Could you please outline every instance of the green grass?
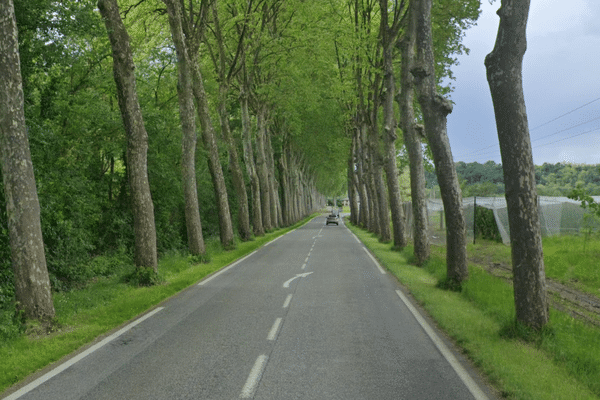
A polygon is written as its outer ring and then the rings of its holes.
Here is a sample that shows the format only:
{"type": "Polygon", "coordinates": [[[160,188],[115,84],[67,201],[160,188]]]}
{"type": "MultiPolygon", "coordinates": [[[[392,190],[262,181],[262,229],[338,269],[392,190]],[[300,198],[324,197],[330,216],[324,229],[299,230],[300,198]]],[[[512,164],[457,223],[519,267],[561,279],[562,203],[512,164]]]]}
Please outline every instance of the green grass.
{"type": "Polygon", "coordinates": [[[162,283],[152,287],[136,287],[124,282],[124,276],[132,273],[136,268],[132,265],[122,262],[114,275],[97,278],[82,289],[53,294],[56,313],[57,330],[50,334],[31,334],[36,331],[30,326],[27,335],[12,335],[0,345],[0,393],[31,374],[58,360],[135,317],[207,276],[260,247],[266,243],[309,221],[314,215],[290,227],[277,230],[248,242],[238,242],[236,248],[230,251],[223,251],[218,240],[207,240],[207,249],[210,254],[210,263],[195,263],[191,257],[174,252],[161,257],[159,264],[159,273],[162,283]]]}
{"type": "MultiPolygon", "coordinates": [[[[551,310],[551,325],[540,334],[528,336],[529,341],[523,340],[524,334],[515,326],[513,293],[511,286],[501,279],[491,276],[479,267],[469,266],[470,277],[460,293],[439,289],[436,284],[445,278],[446,273],[444,248],[434,246],[430,260],[422,269],[408,264],[413,250],[409,247],[402,252],[393,252],[389,244],[380,243],[376,237],[351,225],[351,230],[367,245],[383,265],[394,274],[436,321],[439,326],[447,332],[506,398],[513,399],[599,399],[600,393],[600,331],[555,310],[551,310]]],[[[499,258],[510,256],[510,251],[500,250],[499,258]]],[[[489,257],[493,258],[492,250],[485,250],[490,252],[489,257]]]]}
{"type": "Polygon", "coordinates": [[[568,235],[543,238],[544,256],[547,276],[566,284],[570,284],[597,296],[600,296],[600,269],[598,263],[600,256],[600,241],[597,235],[587,238],[582,236],[568,235]]]}

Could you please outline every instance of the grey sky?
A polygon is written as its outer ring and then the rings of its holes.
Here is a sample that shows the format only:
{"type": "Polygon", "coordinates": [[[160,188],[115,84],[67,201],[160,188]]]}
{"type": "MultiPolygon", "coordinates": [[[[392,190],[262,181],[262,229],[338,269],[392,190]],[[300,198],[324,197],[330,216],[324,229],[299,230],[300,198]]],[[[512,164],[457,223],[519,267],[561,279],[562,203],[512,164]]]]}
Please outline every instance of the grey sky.
{"type": "MultiPolygon", "coordinates": [[[[532,0],[527,31],[528,48],[524,59],[523,82],[535,164],[562,162],[600,164],[600,0],[532,0]],[[550,123],[546,123],[589,102],[593,102],[550,123]]],[[[460,65],[453,69],[456,77],[455,90],[450,97],[455,103],[454,111],[448,118],[448,132],[455,160],[469,162],[476,161],[482,163],[488,160],[501,162],[492,104],[485,73],[484,58],[493,49],[499,22],[496,12],[500,5],[499,0],[490,5],[487,0],[482,0],[482,14],[477,25],[467,32],[464,43],[471,50],[470,54],[459,57],[460,65]]]]}

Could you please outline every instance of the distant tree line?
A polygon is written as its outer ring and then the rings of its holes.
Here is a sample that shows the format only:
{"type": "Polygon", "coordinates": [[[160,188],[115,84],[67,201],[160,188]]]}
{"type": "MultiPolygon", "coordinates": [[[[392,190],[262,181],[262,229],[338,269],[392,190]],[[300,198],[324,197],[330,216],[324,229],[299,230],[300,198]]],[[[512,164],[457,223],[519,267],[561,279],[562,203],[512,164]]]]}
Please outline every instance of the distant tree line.
{"type": "MultiPolygon", "coordinates": [[[[567,196],[576,188],[583,189],[588,195],[600,195],[600,165],[562,163],[545,163],[535,167],[535,176],[538,195],[543,196],[567,196]]],[[[505,192],[502,165],[490,160],[482,164],[477,162],[467,163],[460,161],[455,164],[460,183],[463,197],[481,196],[486,197],[503,196],[505,192]]],[[[426,171],[427,187],[434,188],[438,182],[434,172],[426,171]]]]}

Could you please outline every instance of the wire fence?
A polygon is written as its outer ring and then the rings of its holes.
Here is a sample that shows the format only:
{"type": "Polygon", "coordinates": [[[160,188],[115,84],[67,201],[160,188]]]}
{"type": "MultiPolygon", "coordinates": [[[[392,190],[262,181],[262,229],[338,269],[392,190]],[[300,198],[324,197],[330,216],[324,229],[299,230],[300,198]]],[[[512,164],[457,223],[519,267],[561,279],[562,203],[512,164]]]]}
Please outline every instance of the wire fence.
{"type": "MultiPolygon", "coordinates": [[[[558,197],[540,196],[538,201],[540,221],[542,236],[550,236],[564,234],[577,234],[587,230],[600,230],[600,222],[586,209],[582,208],[580,202],[566,197],[558,197]]],[[[477,233],[489,228],[481,225],[487,223],[479,215],[481,209],[491,210],[499,236],[503,244],[510,245],[510,231],[506,201],[504,197],[470,197],[462,200],[468,238],[472,240],[477,237],[477,233]]],[[[446,236],[443,204],[441,199],[429,199],[427,207],[429,224],[428,229],[430,239],[432,243],[443,245],[446,241],[446,236]]],[[[409,203],[405,203],[405,213],[410,233],[412,233],[412,209],[409,203]]],[[[600,196],[593,196],[595,202],[600,202],[600,196]]]]}

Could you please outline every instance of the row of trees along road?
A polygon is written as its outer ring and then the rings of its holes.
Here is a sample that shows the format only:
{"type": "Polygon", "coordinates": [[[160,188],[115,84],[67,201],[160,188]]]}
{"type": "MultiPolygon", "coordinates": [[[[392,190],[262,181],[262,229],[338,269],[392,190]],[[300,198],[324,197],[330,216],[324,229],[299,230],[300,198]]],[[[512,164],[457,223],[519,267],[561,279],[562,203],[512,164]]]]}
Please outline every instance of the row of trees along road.
{"type": "MultiPolygon", "coordinates": [[[[440,82],[451,75],[453,55],[464,51],[461,35],[479,17],[478,0],[442,1],[432,9],[431,0],[339,0],[333,1],[271,0],[193,1],[161,0],[101,0],[56,2],[48,0],[20,1],[1,0],[2,71],[11,71],[2,83],[2,151],[3,199],[7,212],[0,217],[10,233],[10,245],[0,240],[0,252],[12,251],[12,272],[7,261],[0,266],[1,307],[15,300],[31,319],[50,320],[53,314],[50,287],[60,291],[90,278],[89,259],[114,252],[131,253],[136,266],[156,270],[160,253],[182,248],[201,258],[206,254],[205,236],[218,236],[224,248],[234,248],[236,237],[243,241],[272,229],[294,223],[324,203],[324,197],[349,193],[352,222],[367,228],[399,249],[408,244],[398,182],[401,147],[405,146],[410,168],[416,263],[426,262],[429,252],[426,230],[422,142],[427,144],[435,165],[446,211],[448,284],[456,288],[468,277],[461,195],[446,132],[446,116],[453,109],[440,82]],[[37,233],[25,233],[23,225],[37,229],[37,233]],[[19,222],[20,214],[37,221],[19,222]],[[35,241],[35,246],[22,246],[25,239],[35,241]],[[37,262],[28,254],[35,248],[37,262]]],[[[522,320],[537,328],[541,323],[522,320]]],[[[531,268],[517,259],[520,268],[531,268]]]]}

